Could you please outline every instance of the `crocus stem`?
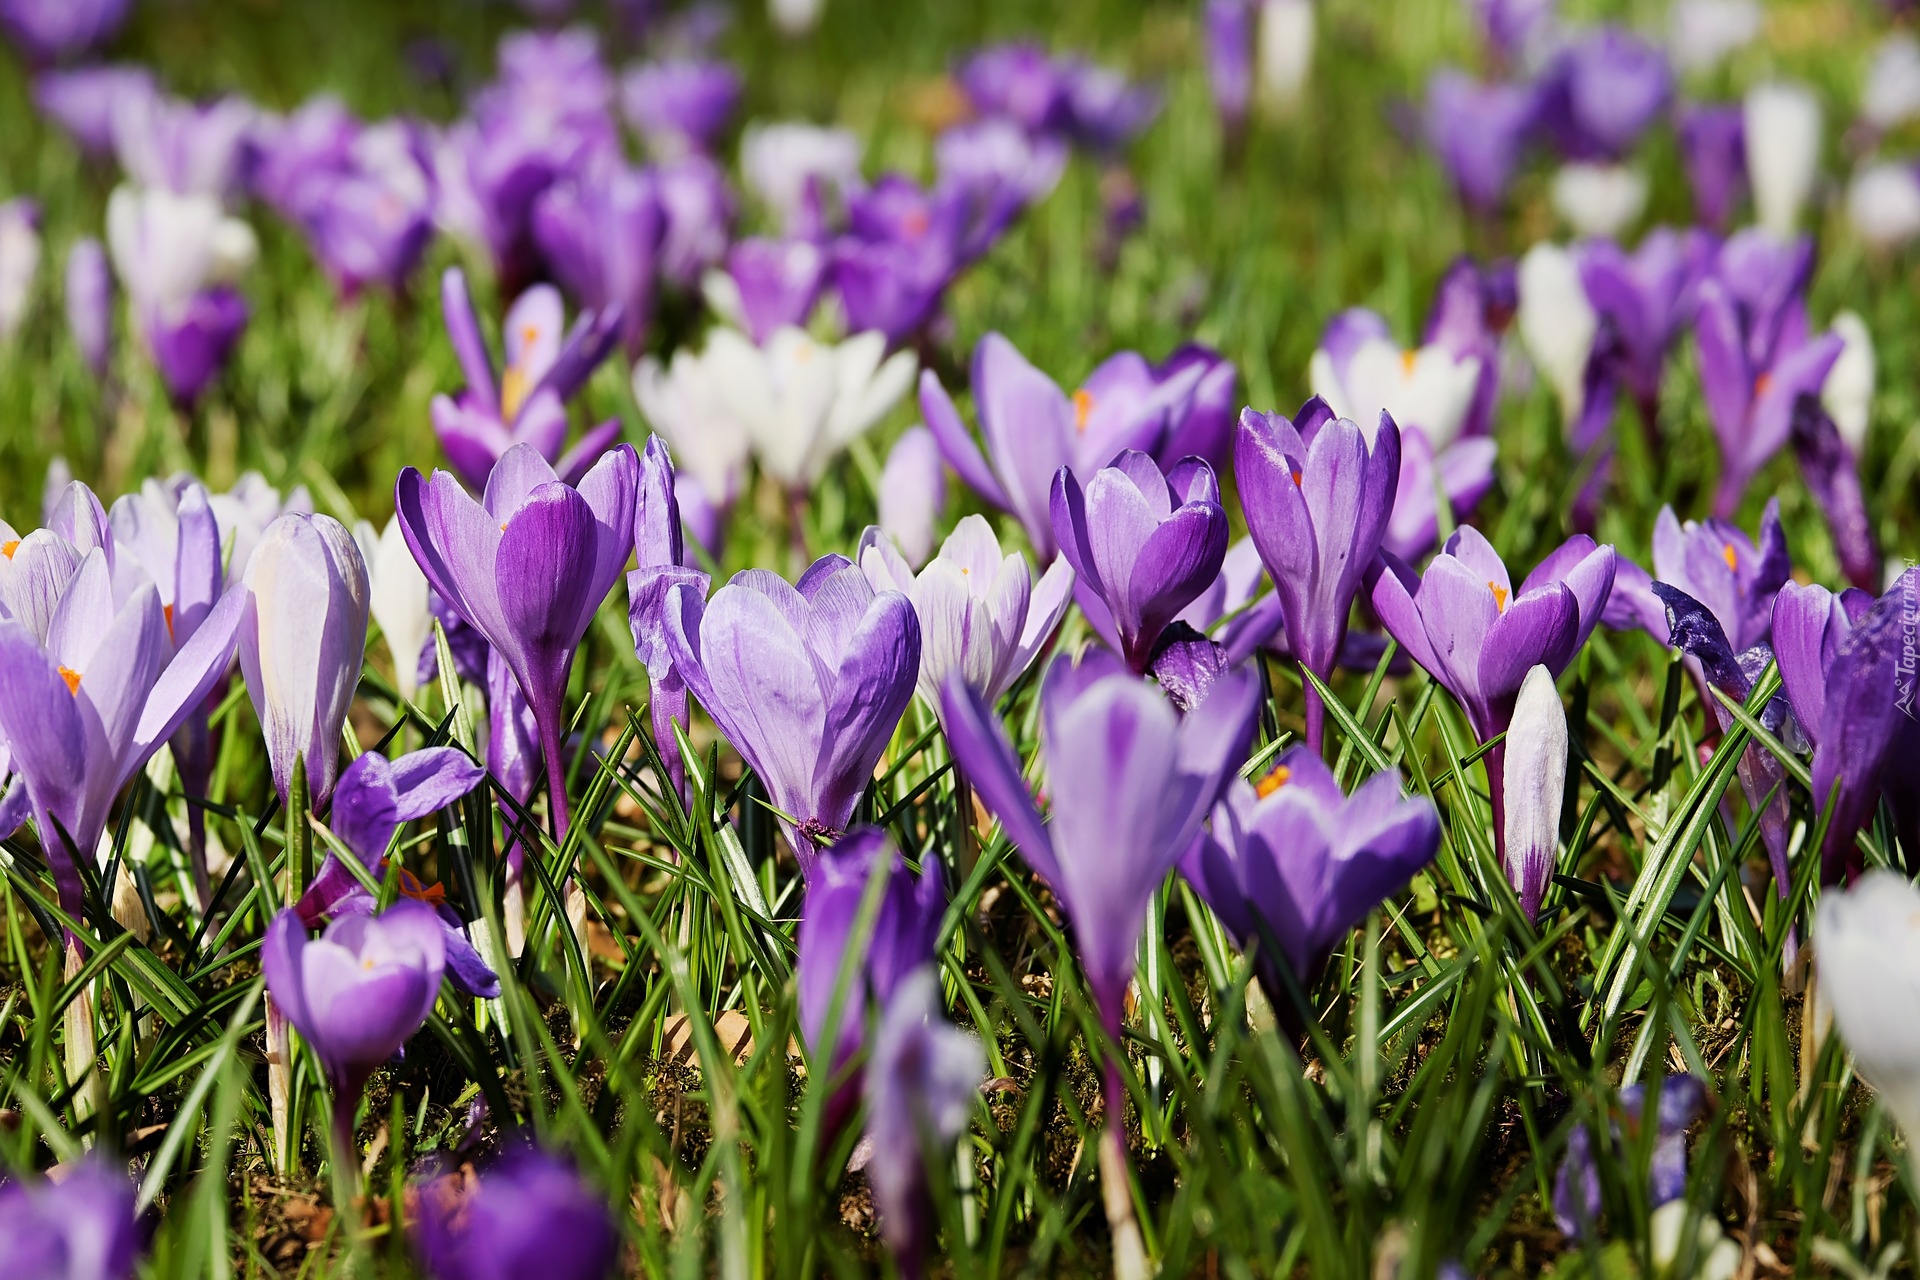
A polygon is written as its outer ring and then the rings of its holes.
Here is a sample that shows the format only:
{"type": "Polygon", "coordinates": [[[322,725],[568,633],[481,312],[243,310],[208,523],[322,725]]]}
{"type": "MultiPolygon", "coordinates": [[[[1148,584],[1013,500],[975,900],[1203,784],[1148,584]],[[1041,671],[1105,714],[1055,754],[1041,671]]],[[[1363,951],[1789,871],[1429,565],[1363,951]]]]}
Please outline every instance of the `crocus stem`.
{"type": "Polygon", "coordinates": [[[1306,737],[1308,748],[1316,755],[1321,754],[1324,733],[1325,707],[1317,691],[1312,684],[1304,681],[1306,737]]]}
{"type": "MultiPolygon", "coordinates": [[[[557,712],[537,716],[542,749],[546,762],[553,839],[557,850],[565,850],[569,822],[565,778],[561,754],[561,729],[557,712]]],[[[584,926],[586,905],[584,895],[573,876],[569,875],[564,882],[562,909],[577,936],[584,926]]]]}
{"type": "MultiPolygon", "coordinates": [[[[76,1120],[104,1111],[104,1090],[96,1065],[97,1047],[91,984],[81,989],[66,1007],[63,1018],[65,1046],[64,1061],[66,1079],[74,1085],[73,1103],[76,1120]]],[[[77,940],[69,935],[64,942],[64,977],[67,982],[77,977],[84,965],[84,959],[77,940]]]]}
{"type": "Polygon", "coordinates": [[[288,1135],[291,1089],[291,1066],[289,1025],[269,993],[265,995],[266,1042],[273,1163],[284,1176],[294,1172],[293,1146],[288,1135]]]}
{"type": "Polygon", "coordinates": [[[808,501],[807,489],[796,487],[787,491],[789,518],[790,544],[798,566],[803,567],[812,562],[805,527],[805,518],[808,501]]]}
{"type": "Polygon", "coordinates": [[[1482,758],[1487,777],[1491,810],[1496,858],[1504,868],[1506,848],[1505,813],[1505,745],[1501,744],[1490,748],[1482,758]]]}
{"type": "Polygon", "coordinates": [[[975,823],[973,791],[957,760],[953,764],[955,814],[957,831],[955,869],[960,884],[965,884],[971,876],[978,860],[979,850],[975,823]]]}
{"type": "Polygon", "coordinates": [[[1112,1085],[1117,1083],[1117,1072],[1109,1066],[1109,1104],[1107,1120],[1099,1141],[1098,1158],[1103,1200],[1111,1237],[1115,1280],[1145,1280],[1149,1272],[1142,1238],[1133,1210],[1123,1125],[1120,1111],[1111,1105],[1112,1085]]]}
{"type": "Polygon", "coordinates": [[[348,1213],[358,1195],[360,1178],[359,1155],[355,1138],[355,1124],[360,1090],[336,1086],[331,1109],[332,1173],[336,1197],[336,1212],[348,1213]]]}

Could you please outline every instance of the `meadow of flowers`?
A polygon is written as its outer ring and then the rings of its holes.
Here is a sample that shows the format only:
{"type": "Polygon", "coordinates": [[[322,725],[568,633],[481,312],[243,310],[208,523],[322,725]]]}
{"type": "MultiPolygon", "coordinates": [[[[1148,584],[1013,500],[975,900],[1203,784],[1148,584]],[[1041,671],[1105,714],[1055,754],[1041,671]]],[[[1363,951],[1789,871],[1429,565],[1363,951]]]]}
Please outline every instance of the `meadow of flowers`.
{"type": "Polygon", "coordinates": [[[357,1275],[471,1280],[896,1275],[1756,1277],[1913,1275],[1920,1252],[1920,819],[1920,429],[1920,14],[1886,0],[0,0],[0,1110],[0,1280],[357,1275]]]}

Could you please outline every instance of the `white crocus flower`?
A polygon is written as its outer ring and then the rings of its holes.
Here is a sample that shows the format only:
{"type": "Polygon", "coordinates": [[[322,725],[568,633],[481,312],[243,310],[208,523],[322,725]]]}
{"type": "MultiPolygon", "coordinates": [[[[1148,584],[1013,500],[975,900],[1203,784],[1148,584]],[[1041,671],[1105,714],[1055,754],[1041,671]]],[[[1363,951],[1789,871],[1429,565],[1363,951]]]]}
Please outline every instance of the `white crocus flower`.
{"type": "Polygon", "coordinates": [[[744,427],[764,470],[792,490],[812,486],[835,455],[875,424],[907,394],[917,371],[916,356],[904,350],[887,359],[885,337],[876,331],[859,334],[837,345],[824,344],[798,328],[788,326],[775,330],[764,347],[757,347],[744,335],[729,329],[718,330],[710,338],[706,357],[713,370],[721,403],[744,427]]]}
{"type": "Polygon", "coordinates": [[[1309,365],[1309,381],[1314,394],[1322,398],[1337,416],[1357,423],[1370,446],[1378,430],[1380,412],[1387,411],[1400,428],[1416,427],[1423,431],[1435,451],[1443,449],[1457,437],[1471,407],[1482,363],[1475,357],[1459,358],[1436,344],[1405,350],[1386,338],[1370,338],[1355,349],[1342,372],[1326,349],[1316,350],[1309,365]]]}
{"type": "Polygon", "coordinates": [[[1875,162],[1858,170],[1849,186],[1847,197],[1848,216],[1857,234],[1868,244],[1881,249],[1898,247],[1920,236],[1920,175],[1911,163],[1875,162]]]}
{"type": "Polygon", "coordinates": [[[962,519],[942,545],[939,554],[915,576],[892,542],[879,529],[870,527],[860,542],[859,565],[876,591],[897,590],[907,595],[915,607],[922,638],[917,690],[938,716],[941,708],[941,690],[955,672],[991,706],[1030,665],[1048,642],[1073,597],[1074,574],[1065,557],[1059,557],[1036,584],[1025,556],[1015,551],[1004,555],[989,522],[975,513],[962,519]]]}
{"type": "Polygon", "coordinates": [[[0,340],[9,340],[16,333],[25,316],[41,255],[41,239],[37,228],[38,210],[32,201],[12,200],[0,205],[0,340]]]}
{"type": "Polygon", "coordinates": [[[1544,242],[1531,248],[1519,264],[1517,327],[1524,347],[1534,364],[1558,395],[1565,423],[1575,422],[1584,406],[1586,369],[1599,326],[1598,316],[1587,297],[1574,254],[1562,246],[1544,242]]]}
{"type": "Polygon", "coordinates": [[[682,347],[664,367],[655,357],[645,357],[634,369],[632,384],[636,401],[649,424],[669,445],[680,481],[693,480],[709,503],[723,507],[735,498],[751,448],[746,429],[728,409],[720,391],[717,366],[709,354],[696,354],[682,347]]]}
{"type": "Polygon", "coordinates": [[[1744,106],[1747,169],[1753,192],[1758,225],[1776,235],[1791,236],[1797,228],[1801,212],[1818,181],[1822,143],[1822,111],[1812,91],[1798,84],[1777,82],[1757,86],[1748,92],[1744,106]]]}
{"type": "Polygon", "coordinates": [[[411,702],[417,690],[420,657],[432,633],[433,617],[429,606],[429,585],[405,540],[398,517],[389,520],[368,555],[370,613],[380,627],[395,665],[396,683],[402,698],[411,702]]]}
{"type": "Polygon", "coordinates": [[[1861,878],[1849,892],[1834,886],[1821,895],[1815,927],[1820,1000],[1827,1006],[1864,1079],[1874,1087],[1911,1142],[1920,1134],[1920,890],[1892,870],[1874,869],[1861,878]]]}
{"type": "Polygon", "coordinates": [[[824,8],[824,0],[769,0],[769,13],[776,27],[787,36],[798,36],[807,34],[817,26],[824,8]]]}
{"type": "Polygon", "coordinates": [[[1862,119],[1876,129],[1884,131],[1920,114],[1920,42],[1910,33],[1900,32],[1888,36],[1879,46],[1862,90],[1860,112],[1862,119]]]}
{"type": "Polygon", "coordinates": [[[1863,319],[1854,311],[1843,311],[1835,315],[1831,327],[1845,342],[1841,354],[1832,367],[1821,389],[1822,404],[1857,460],[1864,454],[1877,375],[1877,365],[1874,343],[1863,319]]]}
{"type": "Polygon", "coordinates": [[[177,317],[200,291],[210,286],[236,281],[257,257],[257,241],[249,225],[228,215],[211,195],[182,195],[160,188],[141,189],[122,184],[110,197],[107,212],[108,245],[117,275],[136,304],[169,319],[177,317]]]}
{"type": "Polygon", "coordinates": [[[1670,14],[1668,51],[1676,66],[1682,72],[1707,72],[1718,66],[1729,55],[1754,41],[1761,33],[1764,17],[1757,0],[1677,0],[1670,14]]]}
{"type": "Polygon", "coordinates": [[[851,131],[795,121],[747,126],[740,145],[740,168],[745,185],[779,216],[782,225],[791,232],[806,219],[809,182],[814,183],[817,193],[842,199],[863,187],[861,171],[862,143],[851,131]]]}
{"type": "Polygon", "coordinates": [[[1264,108],[1282,114],[1290,112],[1302,101],[1311,69],[1315,40],[1315,15],[1312,0],[1262,0],[1258,17],[1256,63],[1258,98],[1264,108]]]}
{"type": "Polygon", "coordinates": [[[1624,165],[1575,162],[1563,166],[1554,176],[1551,193],[1554,208],[1579,237],[1616,239],[1639,219],[1647,201],[1648,187],[1645,175],[1624,165]]]}

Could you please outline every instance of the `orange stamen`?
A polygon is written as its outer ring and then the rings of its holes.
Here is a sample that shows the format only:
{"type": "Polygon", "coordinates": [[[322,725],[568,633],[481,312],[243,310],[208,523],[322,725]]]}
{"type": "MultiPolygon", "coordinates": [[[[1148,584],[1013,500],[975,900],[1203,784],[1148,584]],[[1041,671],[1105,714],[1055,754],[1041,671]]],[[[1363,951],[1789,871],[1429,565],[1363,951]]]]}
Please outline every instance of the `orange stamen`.
{"type": "Polygon", "coordinates": [[[1084,434],[1087,428],[1090,416],[1095,406],[1095,398],[1090,392],[1083,388],[1074,392],[1072,399],[1075,416],[1075,426],[1076,432],[1084,434]]]}
{"type": "Polygon", "coordinates": [[[0,544],[0,555],[9,560],[13,558],[20,544],[20,539],[12,539],[0,544]]]}
{"type": "Polygon", "coordinates": [[[163,607],[163,614],[170,641],[174,638],[174,605],[166,603],[163,607]]]}
{"type": "Polygon", "coordinates": [[[930,218],[925,210],[916,209],[909,212],[903,220],[903,228],[910,238],[918,238],[926,233],[930,226],[930,218]]]}
{"type": "Polygon", "coordinates": [[[400,880],[400,893],[404,896],[436,906],[444,904],[446,895],[442,882],[436,882],[430,886],[426,885],[416,876],[402,866],[399,870],[400,880]]]}
{"type": "Polygon", "coordinates": [[[1730,543],[1725,543],[1723,547],[1723,557],[1730,570],[1737,571],[1738,563],[1735,547],[1730,543]]]}
{"type": "Polygon", "coordinates": [[[1754,397],[1764,396],[1770,388],[1772,381],[1772,376],[1770,372],[1762,372],[1756,379],[1754,385],[1754,397]]]}
{"type": "Polygon", "coordinates": [[[65,682],[71,694],[76,695],[83,675],[79,672],[64,666],[59,666],[58,672],[65,682]]]}
{"type": "Polygon", "coordinates": [[[1295,470],[1291,472],[1291,479],[1297,488],[1303,488],[1303,471],[1295,470]]]}
{"type": "Polygon", "coordinates": [[[1257,797],[1264,799],[1278,790],[1290,780],[1290,767],[1281,765],[1259,780],[1255,787],[1257,797]]]}
{"type": "Polygon", "coordinates": [[[1503,613],[1510,594],[1509,589],[1501,586],[1490,580],[1487,583],[1495,599],[1497,611],[1503,613]]]}

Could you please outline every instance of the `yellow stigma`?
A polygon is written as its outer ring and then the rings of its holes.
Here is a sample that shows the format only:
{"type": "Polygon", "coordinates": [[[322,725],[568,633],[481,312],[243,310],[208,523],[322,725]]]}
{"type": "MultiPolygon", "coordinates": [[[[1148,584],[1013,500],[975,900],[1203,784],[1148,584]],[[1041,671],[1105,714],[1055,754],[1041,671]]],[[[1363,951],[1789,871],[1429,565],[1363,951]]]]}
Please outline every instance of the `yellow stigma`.
{"type": "Polygon", "coordinates": [[[20,539],[12,539],[0,544],[0,555],[9,560],[13,558],[20,544],[20,539]]]}
{"type": "Polygon", "coordinates": [[[1730,570],[1738,571],[1738,562],[1734,546],[1730,542],[1723,544],[1722,555],[1730,570]]]}
{"type": "Polygon", "coordinates": [[[1087,429],[1090,417],[1095,407],[1095,398],[1088,390],[1082,388],[1075,391],[1072,397],[1075,419],[1075,431],[1083,434],[1087,429]]]}
{"type": "Polygon", "coordinates": [[[1407,349],[1402,351],[1400,357],[1404,376],[1409,378],[1413,375],[1417,361],[1418,353],[1415,349],[1407,349]]]}
{"type": "Polygon", "coordinates": [[[509,423],[516,417],[529,390],[528,381],[522,369],[517,366],[510,366],[503,374],[501,392],[501,408],[503,420],[509,423]]]}
{"type": "Polygon", "coordinates": [[[1495,598],[1497,611],[1503,613],[1510,594],[1509,589],[1489,580],[1487,584],[1495,598]]]}
{"type": "Polygon", "coordinates": [[[1291,769],[1283,765],[1276,768],[1259,780],[1255,787],[1257,797],[1264,799],[1278,790],[1290,780],[1291,769]]]}
{"type": "Polygon", "coordinates": [[[58,672],[65,682],[71,694],[76,695],[83,675],[79,672],[64,666],[59,666],[58,672]]]}

